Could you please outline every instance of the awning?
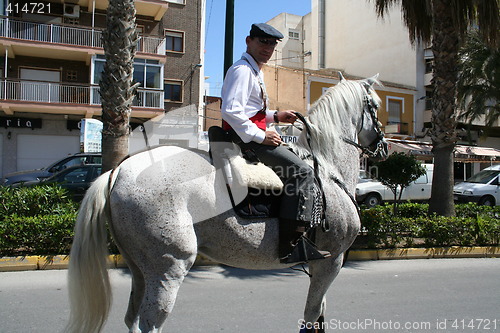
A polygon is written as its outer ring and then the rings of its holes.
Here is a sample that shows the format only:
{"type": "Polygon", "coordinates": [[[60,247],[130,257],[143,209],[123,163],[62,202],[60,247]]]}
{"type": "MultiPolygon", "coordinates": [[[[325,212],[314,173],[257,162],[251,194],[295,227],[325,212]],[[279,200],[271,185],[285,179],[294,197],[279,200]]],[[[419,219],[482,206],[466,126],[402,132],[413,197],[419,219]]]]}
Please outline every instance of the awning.
{"type": "Polygon", "coordinates": [[[486,147],[470,146],[456,145],[455,149],[454,154],[456,160],[468,161],[472,162],[479,161],[494,161],[496,160],[500,162],[500,150],[494,148],[486,147]]]}
{"type": "MultiPolygon", "coordinates": [[[[495,148],[474,146],[456,145],[454,152],[455,161],[460,162],[490,162],[495,161],[500,162],[500,150],[495,148]]],[[[387,139],[386,140],[389,146],[389,153],[398,152],[403,152],[422,158],[433,158],[432,148],[432,144],[427,142],[423,142],[403,140],[387,139]]]]}
{"type": "Polygon", "coordinates": [[[403,152],[407,153],[411,155],[420,156],[426,156],[433,157],[432,148],[432,144],[424,142],[410,141],[406,140],[402,140],[386,139],[388,143],[389,154],[396,152],[403,152]]]}

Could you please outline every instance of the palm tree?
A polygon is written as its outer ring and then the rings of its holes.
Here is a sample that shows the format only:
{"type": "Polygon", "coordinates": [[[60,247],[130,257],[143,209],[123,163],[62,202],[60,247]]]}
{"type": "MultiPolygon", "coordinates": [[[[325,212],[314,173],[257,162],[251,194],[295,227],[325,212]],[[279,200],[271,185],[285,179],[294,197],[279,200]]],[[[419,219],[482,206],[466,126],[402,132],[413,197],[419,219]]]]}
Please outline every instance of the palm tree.
{"type": "Polygon", "coordinates": [[[459,57],[461,65],[458,82],[458,99],[461,112],[459,119],[466,121],[470,124],[476,119],[483,118],[487,129],[492,127],[500,117],[500,49],[486,44],[482,41],[477,30],[473,30],[468,34],[465,42],[459,53],[459,57]]]}
{"type": "Polygon", "coordinates": [[[472,24],[477,26],[483,39],[487,42],[493,44],[500,40],[500,30],[499,0],[374,0],[378,15],[382,17],[387,13],[388,9],[396,5],[400,5],[404,22],[409,31],[410,41],[414,44],[418,42],[428,43],[432,42],[432,49],[434,56],[433,87],[433,100],[432,121],[433,127],[430,132],[433,146],[434,160],[434,175],[429,210],[440,215],[449,216],[455,215],[455,211],[453,199],[453,161],[453,151],[457,140],[456,127],[457,120],[456,109],[457,84],[459,63],[458,53],[462,38],[472,24]]]}
{"type": "Polygon", "coordinates": [[[103,170],[109,170],[117,166],[122,159],[128,154],[129,121],[132,103],[135,96],[135,87],[132,83],[133,77],[133,65],[138,37],[135,22],[136,13],[133,0],[110,0],[107,12],[106,29],[103,33],[103,43],[106,61],[100,85],[100,91],[102,102],[102,111],[103,127],[102,138],[103,170]]]}

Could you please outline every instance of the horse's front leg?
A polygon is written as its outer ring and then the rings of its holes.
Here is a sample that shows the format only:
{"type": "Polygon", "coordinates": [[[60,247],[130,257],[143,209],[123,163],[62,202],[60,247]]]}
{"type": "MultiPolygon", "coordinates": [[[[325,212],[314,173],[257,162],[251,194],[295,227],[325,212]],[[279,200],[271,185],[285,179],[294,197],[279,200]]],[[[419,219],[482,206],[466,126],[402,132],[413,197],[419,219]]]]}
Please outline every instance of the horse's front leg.
{"type": "Polygon", "coordinates": [[[304,315],[304,322],[299,333],[321,333],[325,332],[325,327],[324,318],[326,303],[326,293],[342,267],[343,254],[340,254],[338,257],[319,260],[314,261],[309,263],[310,271],[312,276],[310,279],[310,284],[304,315]]]}

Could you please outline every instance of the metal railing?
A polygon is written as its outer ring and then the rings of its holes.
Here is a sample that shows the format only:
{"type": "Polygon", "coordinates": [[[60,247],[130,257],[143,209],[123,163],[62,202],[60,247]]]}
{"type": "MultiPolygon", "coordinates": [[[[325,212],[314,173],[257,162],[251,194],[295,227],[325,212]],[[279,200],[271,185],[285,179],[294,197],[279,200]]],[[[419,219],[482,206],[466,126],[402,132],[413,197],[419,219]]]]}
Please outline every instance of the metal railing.
{"type": "MultiPolygon", "coordinates": [[[[75,27],[55,24],[45,24],[18,20],[6,17],[0,17],[0,37],[49,43],[70,45],[103,48],[102,39],[102,30],[94,28],[75,27]]],[[[152,54],[165,55],[165,38],[139,36],[137,51],[152,54]]]]}
{"type": "MultiPolygon", "coordinates": [[[[0,79],[0,100],[7,100],[48,103],[101,105],[101,98],[99,92],[99,86],[93,85],[74,85],[65,83],[41,81],[0,79]]],[[[164,108],[163,102],[164,94],[162,90],[157,90],[138,88],[136,96],[133,102],[133,106],[139,107],[160,109],[164,108]]]]}

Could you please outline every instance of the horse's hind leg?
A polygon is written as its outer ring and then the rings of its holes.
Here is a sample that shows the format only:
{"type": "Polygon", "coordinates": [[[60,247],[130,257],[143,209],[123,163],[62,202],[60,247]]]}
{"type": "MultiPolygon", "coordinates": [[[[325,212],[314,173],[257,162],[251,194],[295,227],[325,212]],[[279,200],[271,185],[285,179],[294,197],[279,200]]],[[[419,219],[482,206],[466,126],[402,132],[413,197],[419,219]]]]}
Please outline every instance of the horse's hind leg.
{"type": "MultiPolygon", "coordinates": [[[[184,279],[195,260],[197,251],[196,244],[196,237],[192,228],[182,234],[178,231],[172,243],[164,244],[162,248],[151,249],[144,261],[137,262],[141,269],[144,280],[144,291],[142,299],[130,331],[132,333],[159,333],[169,313],[172,311],[178,291],[184,279]]],[[[131,299],[134,305],[129,304],[129,310],[132,311],[126,315],[128,320],[136,310],[137,298],[133,297],[131,299]]]]}
{"type": "Polygon", "coordinates": [[[130,330],[134,324],[134,320],[138,317],[139,309],[143,299],[145,291],[145,280],[143,275],[138,266],[130,260],[127,260],[127,263],[132,275],[132,283],[131,290],[127,312],[125,318],[125,323],[130,330]]]}
{"type": "MultiPolygon", "coordinates": [[[[189,269],[192,265],[192,259],[186,260],[173,259],[168,265],[169,267],[165,268],[165,272],[158,271],[145,274],[145,292],[136,318],[130,330],[131,333],[159,333],[167,317],[173,308],[178,291],[189,269]]],[[[154,265],[161,265],[161,263],[155,263],[154,265]]]]}
{"type": "Polygon", "coordinates": [[[326,304],[326,294],[330,286],[340,271],[342,264],[343,255],[340,255],[336,258],[331,258],[310,262],[309,266],[311,275],[310,283],[306,305],[304,313],[304,318],[305,326],[306,327],[299,332],[325,332],[324,323],[323,323],[326,304]],[[316,326],[317,330],[309,330],[305,328],[312,328],[316,326]]]}

